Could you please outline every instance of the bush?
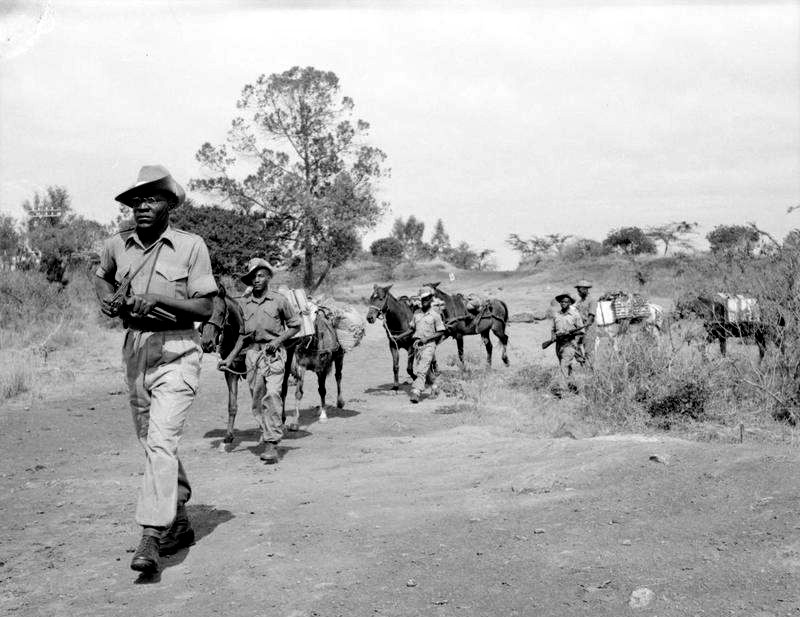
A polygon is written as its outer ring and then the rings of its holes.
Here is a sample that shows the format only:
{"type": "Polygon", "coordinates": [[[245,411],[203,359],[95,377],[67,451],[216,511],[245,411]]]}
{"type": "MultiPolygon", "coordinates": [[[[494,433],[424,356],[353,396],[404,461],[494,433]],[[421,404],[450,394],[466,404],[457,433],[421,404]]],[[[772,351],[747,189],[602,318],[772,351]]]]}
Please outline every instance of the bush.
{"type": "Polygon", "coordinates": [[[661,428],[669,428],[669,421],[665,422],[662,418],[677,416],[698,418],[704,413],[710,394],[707,382],[711,379],[709,363],[702,360],[702,351],[695,348],[674,349],[667,337],[655,338],[643,332],[633,332],[617,340],[616,350],[613,345],[601,346],[594,360],[594,369],[584,387],[587,413],[615,426],[638,430],[653,422],[661,428]]]}
{"type": "Polygon", "coordinates": [[[659,417],[682,416],[697,420],[704,416],[710,393],[708,385],[692,379],[683,378],[667,386],[666,392],[649,400],[646,407],[648,414],[653,417],[659,417]]]}
{"type": "Polygon", "coordinates": [[[559,253],[559,257],[565,261],[569,262],[573,262],[600,257],[609,254],[609,249],[593,239],[580,238],[565,245],[559,253]]]}

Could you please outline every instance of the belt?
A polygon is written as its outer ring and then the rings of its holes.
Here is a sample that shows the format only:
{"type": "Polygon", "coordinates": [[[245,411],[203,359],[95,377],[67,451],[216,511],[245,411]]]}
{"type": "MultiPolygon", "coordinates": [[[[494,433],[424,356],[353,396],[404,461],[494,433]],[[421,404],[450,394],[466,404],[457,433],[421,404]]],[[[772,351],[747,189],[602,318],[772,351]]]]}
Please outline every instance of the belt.
{"type": "Polygon", "coordinates": [[[143,332],[154,332],[177,331],[194,330],[194,322],[179,323],[154,320],[143,321],[131,319],[123,321],[123,326],[128,329],[143,332]]]}

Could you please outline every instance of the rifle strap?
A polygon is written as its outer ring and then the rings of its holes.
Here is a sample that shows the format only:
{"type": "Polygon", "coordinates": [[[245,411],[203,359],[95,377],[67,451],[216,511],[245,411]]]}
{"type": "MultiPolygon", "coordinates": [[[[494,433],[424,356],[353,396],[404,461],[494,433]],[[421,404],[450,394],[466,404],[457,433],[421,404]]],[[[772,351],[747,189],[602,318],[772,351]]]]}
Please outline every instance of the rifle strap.
{"type": "MultiPolygon", "coordinates": [[[[136,276],[153,256],[156,256],[147,283],[147,289],[149,289],[149,285],[152,278],[154,268],[157,261],[157,256],[160,252],[161,248],[163,245],[163,238],[159,238],[157,241],[158,246],[152,251],[146,254],[140,262],[134,268],[130,269],[127,275],[126,275],[131,283],[136,276]]],[[[124,288],[120,286],[114,296],[115,301],[121,299],[116,295],[124,288]]]]}
{"type": "Polygon", "coordinates": [[[163,246],[163,242],[159,239],[157,248],[155,250],[151,255],[154,254],[155,255],[147,280],[144,293],[148,293],[149,289],[158,259],[158,257],[163,246]]]}

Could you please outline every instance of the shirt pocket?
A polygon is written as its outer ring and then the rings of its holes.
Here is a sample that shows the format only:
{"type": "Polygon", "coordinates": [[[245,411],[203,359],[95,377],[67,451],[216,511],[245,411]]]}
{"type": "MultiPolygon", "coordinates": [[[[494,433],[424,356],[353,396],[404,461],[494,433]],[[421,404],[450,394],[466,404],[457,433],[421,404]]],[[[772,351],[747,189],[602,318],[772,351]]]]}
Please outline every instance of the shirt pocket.
{"type": "Polygon", "coordinates": [[[160,294],[175,298],[183,299],[187,299],[188,268],[182,265],[164,264],[157,264],[149,288],[149,293],[153,293],[160,294]]]}

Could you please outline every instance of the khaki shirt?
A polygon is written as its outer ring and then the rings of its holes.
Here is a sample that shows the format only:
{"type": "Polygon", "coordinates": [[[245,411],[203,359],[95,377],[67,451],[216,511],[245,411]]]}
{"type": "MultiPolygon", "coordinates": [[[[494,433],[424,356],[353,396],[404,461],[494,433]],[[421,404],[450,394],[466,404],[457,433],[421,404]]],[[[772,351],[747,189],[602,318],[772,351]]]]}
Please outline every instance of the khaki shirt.
{"type": "MultiPolygon", "coordinates": [[[[96,274],[105,280],[119,284],[129,272],[136,269],[144,259],[148,260],[131,281],[131,294],[136,295],[151,293],[178,299],[187,299],[217,294],[217,285],[213,277],[208,249],[202,238],[195,234],[176,229],[169,226],[155,244],[145,248],[134,229],[118,232],[105,241],[96,274]]],[[[163,329],[163,321],[150,317],[135,320],[131,318],[129,325],[138,329],[147,329],[148,324],[160,323],[163,329]]]]}
{"type": "Polygon", "coordinates": [[[560,310],[556,312],[553,318],[553,334],[559,336],[564,335],[569,333],[574,334],[578,334],[573,331],[584,326],[584,321],[577,309],[572,304],[565,313],[560,310]]]}
{"type": "Polygon", "coordinates": [[[284,295],[268,289],[260,298],[250,295],[242,305],[244,317],[241,334],[246,335],[252,335],[252,341],[259,343],[266,343],[281,335],[288,328],[298,327],[301,325],[299,316],[284,295]]]}
{"type": "Polygon", "coordinates": [[[415,313],[411,324],[414,330],[413,337],[419,339],[428,339],[446,330],[444,323],[439,312],[431,309],[426,312],[417,312],[415,313]]]}
{"type": "Polygon", "coordinates": [[[587,295],[586,299],[579,299],[578,302],[574,305],[577,309],[584,321],[587,322],[589,315],[596,315],[597,303],[594,299],[587,295]]]}

